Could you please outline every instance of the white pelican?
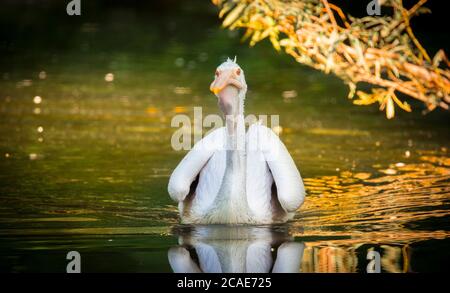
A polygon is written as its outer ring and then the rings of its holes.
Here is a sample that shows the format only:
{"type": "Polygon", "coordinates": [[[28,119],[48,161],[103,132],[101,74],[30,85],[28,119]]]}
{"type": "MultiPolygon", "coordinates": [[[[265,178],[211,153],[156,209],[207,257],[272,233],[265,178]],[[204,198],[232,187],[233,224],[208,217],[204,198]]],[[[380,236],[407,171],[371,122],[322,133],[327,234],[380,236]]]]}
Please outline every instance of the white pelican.
{"type": "Polygon", "coordinates": [[[199,225],[194,227],[189,231],[178,233],[179,246],[170,248],[168,255],[169,263],[175,273],[291,273],[300,272],[304,249],[304,244],[295,242],[287,230],[278,231],[269,227],[251,226],[199,225]],[[277,252],[273,256],[273,251],[277,252]]]}
{"type": "Polygon", "coordinates": [[[293,217],[296,210],[303,204],[305,191],[301,176],[294,162],[286,148],[279,138],[271,129],[257,123],[251,125],[246,134],[244,120],[244,103],[247,87],[243,71],[235,61],[229,59],[217,68],[214,80],[209,89],[218,97],[218,104],[226,119],[226,126],[216,129],[194,145],[193,149],[185,156],[173,172],[169,180],[168,191],[171,198],[177,202],[182,223],[191,224],[265,224],[285,222],[293,217]]]}

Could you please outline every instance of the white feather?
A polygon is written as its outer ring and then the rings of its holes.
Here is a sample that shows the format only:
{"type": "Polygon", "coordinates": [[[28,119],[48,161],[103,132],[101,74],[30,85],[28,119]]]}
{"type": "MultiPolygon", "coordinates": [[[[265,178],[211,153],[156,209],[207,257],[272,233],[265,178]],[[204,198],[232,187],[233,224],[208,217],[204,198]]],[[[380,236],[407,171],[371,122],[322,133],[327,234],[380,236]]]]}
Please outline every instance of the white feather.
{"type": "MultiPolygon", "coordinates": [[[[296,210],[302,205],[305,195],[305,191],[302,179],[298,170],[288,151],[277,135],[270,128],[257,124],[252,124],[246,133],[243,127],[239,128],[235,136],[229,135],[226,127],[219,128],[202,139],[194,147],[183,159],[173,172],[169,180],[168,191],[171,198],[179,203],[180,216],[183,223],[194,223],[211,224],[215,223],[238,224],[246,223],[255,224],[279,222],[284,222],[293,217],[296,210]],[[185,202],[192,183],[198,176],[199,180],[192,202],[185,202]],[[237,141],[245,141],[245,147],[241,150],[227,150],[227,146],[237,141]],[[277,199],[282,210],[278,210],[273,202],[272,187],[276,183],[277,199]]],[[[243,71],[241,69],[240,80],[242,87],[239,93],[239,109],[240,117],[236,117],[239,125],[243,125],[244,100],[247,87],[243,71]]],[[[241,68],[236,63],[229,59],[217,68],[221,70],[241,68]]]]}
{"type": "Polygon", "coordinates": [[[273,265],[272,273],[292,273],[299,272],[303,255],[304,244],[293,242],[291,236],[287,234],[283,234],[269,227],[212,225],[206,226],[200,225],[195,227],[190,231],[180,236],[180,246],[169,249],[169,256],[170,264],[175,272],[196,272],[200,271],[206,273],[269,273],[273,265]],[[182,247],[194,247],[197,254],[199,266],[193,261],[188,251],[182,247]],[[275,261],[272,257],[272,246],[277,250],[275,261]]]}
{"type": "MultiPolygon", "coordinates": [[[[183,223],[252,223],[257,224],[266,223],[272,223],[274,211],[271,202],[272,192],[271,188],[273,183],[276,183],[278,198],[279,203],[287,214],[283,221],[288,220],[304,201],[305,191],[301,176],[285,146],[272,130],[262,125],[252,125],[246,135],[246,198],[239,200],[245,200],[248,207],[244,210],[239,208],[228,211],[222,210],[213,204],[217,197],[224,176],[226,165],[226,150],[224,150],[226,130],[224,127],[216,130],[199,142],[195,146],[180,163],[171,176],[169,183],[169,193],[172,198],[180,202],[180,209],[183,210],[184,206],[183,200],[189,191],[190,185],[199,174],[199,182],[195,192],[195,196],[190,206],[189,218],[182,218],[183,223]],[[228,215],[233,221],[225,221],[220,214],[228,215]],[[205,149],[204,145],[209,145],[210,149],[205,149]],[[224,221],[218,221],[214,219],[221,219],[224,221]]],[[[238,202],[233,206],[246,208],[238,202]]]]}

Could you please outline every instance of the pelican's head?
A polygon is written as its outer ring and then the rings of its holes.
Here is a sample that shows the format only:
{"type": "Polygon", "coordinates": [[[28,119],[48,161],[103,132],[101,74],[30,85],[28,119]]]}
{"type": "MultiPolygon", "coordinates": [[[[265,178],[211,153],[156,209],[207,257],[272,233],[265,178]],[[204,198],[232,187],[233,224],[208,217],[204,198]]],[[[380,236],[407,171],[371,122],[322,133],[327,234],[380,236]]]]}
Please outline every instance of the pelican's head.
{"type": "Polygon", "coordinates": [[[234,61],[228,58],[229,59],[216,68],[215,78],[210,87],[210,90],[218,97],[220,106],[223,112],[227,115],[236,110],[238,105],[244,102],[247,86],[243,71],[237,63],[235,57],[234,61]]]}

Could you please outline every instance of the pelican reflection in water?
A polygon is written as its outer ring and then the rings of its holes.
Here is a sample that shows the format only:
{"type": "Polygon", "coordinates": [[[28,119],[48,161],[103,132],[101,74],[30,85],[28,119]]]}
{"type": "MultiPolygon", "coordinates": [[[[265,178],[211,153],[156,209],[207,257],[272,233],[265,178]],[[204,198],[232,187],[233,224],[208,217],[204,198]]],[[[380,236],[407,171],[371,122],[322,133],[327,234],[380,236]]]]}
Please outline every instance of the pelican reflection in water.
{"type": "Polygon", "coordinates": [[[295,242],[285,226],[274,227],[266,226],[250,226],[202,225],[200,226],[187,226],[174,228],[174,232],[178,237],[179,246],[170,248],[168,252],[169,263],[175,273],[292,273],[299,272],[303,255],[304,244],[295,242]]]}

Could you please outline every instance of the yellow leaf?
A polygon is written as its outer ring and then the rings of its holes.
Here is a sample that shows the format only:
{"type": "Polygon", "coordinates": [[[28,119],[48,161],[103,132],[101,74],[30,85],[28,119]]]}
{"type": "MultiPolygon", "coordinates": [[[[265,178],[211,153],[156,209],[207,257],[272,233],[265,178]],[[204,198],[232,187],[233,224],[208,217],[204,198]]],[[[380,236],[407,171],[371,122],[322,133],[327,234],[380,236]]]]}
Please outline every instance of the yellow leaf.
{"type": "Polygon", "coordinates": [[[260,39],[261,32],[260,31],[256,31],[253,35],[250,42],[250,46],[254,46],[260,39]]]}
{"type": "Polygon", "coordinates": [[[411,112],[411,108],[409,104],[406,101],[402,103],[396,96],[395,93],[392,97],[396,104],[405,111],[410,112],[411,112]]]}
{"type": "Polygon", "coordinates": [[[295,41],[294,43],[291,39],[287,38],[285,38],[279,41],[279,45],[285,47],[294,47],[296,46],[295,41]]]}
{"type": "Polygon", "coordinates": [[[394,103],[391,97],[387,97],[386,111],[386,115],[387,119],[392,119],[395,115],[395,110],[394,103]]]}
{"type": "Polygon", "coordinates": [[[349,82],[348,85],[349,86],[349,90],[348,99],[352,99],[354,97],[356,90],[356,86],[353,82],[349,82]]]}
{"type": "Polygon", "coordinates": [[[219,18],[222,18],[233,6],[233,5],[229,3],[225,3],[219,13],[219,18]]]}
{"type": "Polygon", "coordinates": [[[364,92],[360,91],[356,91],[358,92],[356,93],[359,98],[358,100],[354,100],[353,103],[357,105],[367,105],[375,103],[377,101],[376,97],[372,94],[368,94],[364,92]]]}
{"type": "Polygon", "coordinates": [[[276,36],[272,36],[271,35],[270,40],[274,48],[278,51],[282,50],[281,49],[280,45],[276,36]]]}
{"type": "Polygon", "coordinates": [[[223,26],[226,27],[230,25],[237,20],[239,16],[246,6],[246,4],[244,3],[240,3],[242,4],[237,5],[226,17],[223,22],[223,26]]]}

